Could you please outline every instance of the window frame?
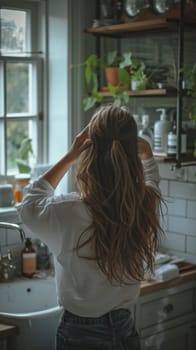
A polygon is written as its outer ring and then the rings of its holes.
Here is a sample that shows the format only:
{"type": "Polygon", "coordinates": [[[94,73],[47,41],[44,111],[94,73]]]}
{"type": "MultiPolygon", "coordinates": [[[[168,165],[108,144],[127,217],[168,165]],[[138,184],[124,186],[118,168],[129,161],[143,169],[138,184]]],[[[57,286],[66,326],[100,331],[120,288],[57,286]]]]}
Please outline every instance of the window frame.
{"type": "Polygon", "coordinates": [[[37,136],[35,142],[33,142],[33,149],[36,156],[36,162],[38,163],[42,162],[43,146],[43,128],[42,124],[43,118],[43,58],[37,50],[38,44],[37,26],[36,17],[38,6],[38,2],[33,1],[33,2],[17,0],[6,0],[6,2],[1,5],[1,9],[18,10],[30,12],[30,15],[27,14],[27,37],[29,34],[29,41],[26,37],[26,39],[30,44],[25,46],[27,50],[25,54],[21,52],[13,55],[8,55],[0,53],[0,59],[1,73],[3,76],[2,82],[0,82],[2,86],[2,94],[0,97],[3,102],[3,108],[0,112],[0,122],[4,124],[0,132],[3,137],[3,142],[0,146],[2,150],[3,154],[0,161],[0,170],[1,174],[6,175],[10,174],[9,171],[7,161],[7,124],[9,121],[20,120],[32,120],[36,125],[36,132],[37,136]],[[25,114],[24,116],[16,114],[8,115],[6,109],[6,64],[10,62],[13,63],[31,63],[33,68],[33,87],[35,100],[34,101],[34,109],[31,114],[25,114]]]}

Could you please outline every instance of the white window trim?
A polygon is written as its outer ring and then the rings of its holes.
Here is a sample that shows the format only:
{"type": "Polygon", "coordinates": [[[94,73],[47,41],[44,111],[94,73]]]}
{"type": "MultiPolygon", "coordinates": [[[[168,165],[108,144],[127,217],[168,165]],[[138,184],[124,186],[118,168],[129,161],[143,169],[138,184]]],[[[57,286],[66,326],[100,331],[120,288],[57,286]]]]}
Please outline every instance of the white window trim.
{"type": "MultiPolygon", "coordinates": [[[[5,68],[6,62],[26,62],[31,63],[31,62],[37,66],[37,74],[34,72],[37,76],[34,80],[35,85],[32,88],[38,91],[34,95],[36,99],[35,102],[35,106],[33,113],[29,114],[25,114],[24,118],[21,113],[19,117],[25,120],[29,120],[31,119],[37,121],[37,140],[36,145],[32,145],[37,156],[37,162],[40,163],[44,160],[42,159],[43,135],[43,128],[42,124],[43,116],[43,94],[42,87],[43,89],[42,79],[43,75],[42,66],[43,59],[37,57],[33,57],[34,54],[41,53],[36,51],[37,47],[36,37],[37,39],[37,25],[32,26],[32,22],[37,23],[36,14],[36,8],[38,1],[33,1],[10,0],[6,0],[1,6],[0,8],[7,9],[31,11],[31,22],[30,19],[27,23],[31,32],[31,36],[29,41],[31,46],[31,53],[28,46],[26,55],[23,53],[12,56],[4,55],[0,54],[0,59],[1,67],[3,65],[3,79],[2,83],[3,87],[3,92],[6,88],[6,81],[5,68]]],[[[6,115],[6,97],[4,92],[4,97],[2,96],[4,108],[0,116],[0,120],[4,122],[5,128],[7,122],[11,120],[16,120],[19,116],[16,114],[9,116],[6,115]]],[[[3,157],[1,155],[1,168],[2,172],[7,173],[7,163],[6,158],[7,146],[6,137],[6,133],[4,130],[4,134],[3,157]]]]}

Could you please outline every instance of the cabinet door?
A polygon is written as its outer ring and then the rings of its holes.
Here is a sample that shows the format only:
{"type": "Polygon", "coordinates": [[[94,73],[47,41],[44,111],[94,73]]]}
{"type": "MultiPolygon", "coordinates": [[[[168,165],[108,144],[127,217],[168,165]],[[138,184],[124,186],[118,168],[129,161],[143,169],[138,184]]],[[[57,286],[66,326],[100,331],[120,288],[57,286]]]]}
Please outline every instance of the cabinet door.
{"type": "Polygon", "coordinates": [[[166,331],[154,334],[151,335],[145,338],[141,339],[142,349],[143,350],[194,350],[196,349],[195,344],[195,337],[193,337],[191,325],[183,325],[166,331]]]}
{"type": "Polygon", "coordinates": [[[190,325],[189,332],[189,345],[188,350],[195,350],[196,348],[196,321],[190,325]]]}
{"type": "Polygon", "coordinates": [[[0,339],[0,349],[2,350],[6,350],[7,348],[7,344],[6,346],[7,341],[6,343],[6,338],[4,339],[0,339]]]}
{"type": "Polygon", "coordinates": [[[168,321],[175,320],[178,318],[184,317],[184,315],[190,315],[193,313],[195,302],[195,289],[193,288],[184,290],[168,295],[165,294],[163,297],[155,299],[151,301],[146,302],[142,302],[140,310],[140,330],[148,327],[157,325],[158,331],[162,331],[162,325],[166,324],[168,321]]]}

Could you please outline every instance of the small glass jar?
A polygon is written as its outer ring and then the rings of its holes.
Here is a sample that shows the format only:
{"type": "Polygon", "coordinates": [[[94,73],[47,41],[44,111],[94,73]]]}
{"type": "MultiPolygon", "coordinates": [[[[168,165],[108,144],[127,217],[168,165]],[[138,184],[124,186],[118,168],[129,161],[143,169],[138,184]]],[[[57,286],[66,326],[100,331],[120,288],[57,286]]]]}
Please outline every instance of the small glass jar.
{"type": "Polygon", "coordinates": [[[19,174],[15,176],[15,183],[14,194],[15,202],[21,202],[23,198],[23,195],[24,187],[30,183],[30,174],[19,174]]]}

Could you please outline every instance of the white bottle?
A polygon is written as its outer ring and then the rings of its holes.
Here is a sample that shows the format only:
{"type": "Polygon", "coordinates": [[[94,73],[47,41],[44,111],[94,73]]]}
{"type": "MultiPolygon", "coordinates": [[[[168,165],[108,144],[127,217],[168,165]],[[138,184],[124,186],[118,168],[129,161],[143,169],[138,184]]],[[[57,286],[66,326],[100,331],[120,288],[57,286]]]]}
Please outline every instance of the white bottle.
{"type": "MultiPolygon", "coordinates": [[[[177,151],[177,137],[176,128],[176,124],[174,121],[172,131],[169,132],[168,137],[168,148],[167,153],[172,156],[176,155],[177,151]]],[[[187,151],[187,136],[185,131],[182,127],[181,130],[181,154],[185,154],[187,151]]]]}
{"type": "Polygon", "coordinates": [[[145,114],[143,115],[142,116],[142,128],[139,130],[138,135],[139,136],[146,140],[150,145],[152,149],[153,147],[153,133],[149,126],[149,115],[145,114]]]}
{"type": "Polygon", "coordinates": [[[167,120],[166,112],[165,108],[160,108],[156,110],[161,112],[160,119],[159,121],[155,122],[154,127],[154,151],[156,152],[163,153],[167,153],[168,134],[171,129],[171,125],[170,121],[167,120]]]}

